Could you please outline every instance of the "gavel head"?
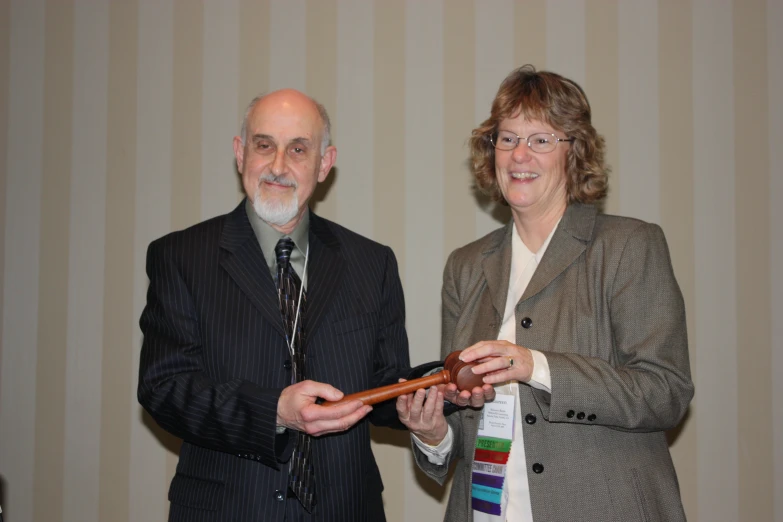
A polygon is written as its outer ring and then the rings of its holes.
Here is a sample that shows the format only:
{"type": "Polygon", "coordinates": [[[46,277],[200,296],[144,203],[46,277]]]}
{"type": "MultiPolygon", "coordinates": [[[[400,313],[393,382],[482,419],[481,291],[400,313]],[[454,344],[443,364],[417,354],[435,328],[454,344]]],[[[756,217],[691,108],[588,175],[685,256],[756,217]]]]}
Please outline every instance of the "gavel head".
{"type": "Polygon", "coordinates": [[[450,381],[456,384],[459,391],[470,390],[474,388],[483,386],[483,375],[473,374],[472,369],[477,363],[466,363],[458,359],[461,351],[455,351],[448,355],[444,362],[444,369],[449,371],[450,375],[450,381]]]}

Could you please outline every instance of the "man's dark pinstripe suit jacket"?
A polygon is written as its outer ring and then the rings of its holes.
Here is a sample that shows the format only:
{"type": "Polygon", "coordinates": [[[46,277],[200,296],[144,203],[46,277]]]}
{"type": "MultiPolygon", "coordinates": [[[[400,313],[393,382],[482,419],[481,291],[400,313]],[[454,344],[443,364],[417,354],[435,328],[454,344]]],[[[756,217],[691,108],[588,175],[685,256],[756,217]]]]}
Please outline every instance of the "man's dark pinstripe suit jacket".
{"type": "MultiPolygon", "coordinates": [[[[286,461],[293,448],[291,432],[276,436],[276,411],[279,394],[291,381],[289,358],[273,280],[242,203],[234,211],[154,241],[147,252],[147,271],[150,281],[146,306],[140,321],[144,337],[141,355],[138,399],[161,427],[184,440],[177,469],[169,491],[171,521],[273,521],[284,519],[285,497],[288,477],[286,461]]],[[[410,367],[402,287],[392,250],[311,213],[309,237],[307,340],[307,378],[331,384],[347,394],[396,382],[410,367]]],[[[338,521],[384,521],[381,478],[371,450],[368,422],[366,418],[346,432],[313,439],[313,455],[317,484],[317,520],[338,521]]],[[[392,400],[370,413],[373,424],[390,425],[397,421],[392,400]]]]}

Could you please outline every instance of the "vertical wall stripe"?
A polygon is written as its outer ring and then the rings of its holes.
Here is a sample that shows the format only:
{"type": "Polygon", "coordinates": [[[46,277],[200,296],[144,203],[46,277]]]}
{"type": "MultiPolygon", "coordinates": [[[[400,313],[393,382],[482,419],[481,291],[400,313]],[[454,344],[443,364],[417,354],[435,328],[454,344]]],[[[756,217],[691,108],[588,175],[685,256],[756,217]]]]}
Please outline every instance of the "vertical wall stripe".
{"type": "MultiPolygon", "coordinates": [[[[333,138],[339,133],[342,125],[340,118],[336,117],[338,106],[338,17],[336,0],[324,0],[317,2],[307,2],[303,20],[297,22],[306,28],[305,57],[305,92],[322,103],[330,115],[333,138]]],[[[319,184],[310,202],[311,206],[321,215],[330,219],[337,219],[339,194],[351,181],[340,183],[336,181],[342,166],[342,160],[353,152],[354,145],[343,142],[343,148],[338,141],[333,139],[338,149],[338,154],[336,168],[323,183],[319,184]]],[[[365,219],[370,219],[372,215],[366,215],[365,219]]],[[[352,179],[356,179],[355,172],[352,179]]]]}
{"type": "MultiPolygon", "coordinates": [[[[509,1],[477,2],[474,13],[476,56],[481,58],[475,61],[474,127],[489,118],[492,102],[502,81],[514,67],[514,38],[515,28],[511,25],[514,18],[514,5],[509,1]]],[[[505,223],[511,218],[508,207],[496,204],[489,197],[476,192],[472,203],[475,209],[475,237],[481,237],[505,223]]],[[[460,139],[464,142],[470,135],[472,128],[460,139]]]]}
{"type": "MultiPolygon", "coordinates": [[[[612,214],[619,214],[620,190],[622,175],[619,158],[619,127],[620,123],[619,88],[619,43],[618,0],[601,0],[592,2],[586,12],[585,32],[586,36],[585,56],[586,66],[586,75],[583,87],[591,104],[593,125],[606,140],[605,162],[610,167],[609,192],[604,204],[604,212],[612,214]]],[[[635,164],[628,167],[635,168],[635,164]]]]}
{"type": "MultiPolygon", "coordinates": [[[[237,133],[239,133],[239,123],[249,102],[256,96],[266,92],[269,84],[270,54],[270,0],[240,0],[239,37],[239,99],[237,133]]],[[[188,0],[181,0],[185,9],[189,4],[188,0]]]]}
{"type": "Polygon", "coordinates": [[[373,85],[374,89],[373,104],[374,119],[372,129],[374,142],[373,169],[374,203],[376,219],[374,223],[374,239],[392,247],[398,260],[400,273],[404,278],[405,270],[405,225],[404,216],[406,212],[405,197],[405,91],[405,42],[397,36],[405,33],[405,3],[376,0],[374,7],[374,52],[373,85]]]}
{"type": "MultiPolygon", "coordinates": [[[[439,354],[440,332],[440,289],[442,278],[442,262],[421,262],[425,259],[443,260],[443,209],[443,155],[433,151],[442,150],[444,130],[443,81],[444,34],[443,21],[444,1],[440,0],[425,2],[406,0],[405,7],[405,173],[405,246],[406,259],[405,284],[409,297],[415,291],[416,298],[407,298],[407,325],[411,348],[411,361],[413,365],[434,359],[433,354],[439,354]]],[[[417,518],[423,520],[439,518],[443,510],[431,499],[426,499],[426,503],[405,506],[405,520],[417,518]]],[[[412,494],[418,487],[410,471],[406,485],[405,496],[412,494]]]]}
{"type": "Polygon", "coordinates": [[[68,314],[65,413],[64,520],[80,520],[86,522],[99,522],[99,454],[94,450],[100,445],[100,426],[102,363],[105,230],[105,203],[107,160],[106,149],[108,78],[108,2],[76,1],[73,17],[74,49],[73,66],[73,148],[70,190],[70,243],[68,251],[68,314]]]}
{"type": "MultiPolygon", "coordinates": [[[[339,146],[339,166],[340,178],[332,189],[330,200],[337,204],[336,221],[363,235],[372,237],[374,230],[373,182],[375,178],[371,174],[374,162],[374,139],[369,131],[374,125],[374,93],[373,89],[374,71],[373,35],[374,3],[363,0],[341,0],[337,12],[337,64],[336,71],[337,99],[334,140],[339,146]]],[[[308,84],[312,81],[308,71],[308,84]]]]}
{"type": "MultiPolygon", "coordinates": [[[[400,274],[403,279],[406,271],[405,226],[405,108],[405,50],[404,39],[398,36],[405,33],[405,3],[376,0],[374,4],[373,35],[373,125],[371,129],[374,149],[372,171],[374,189],[372,198],[375,216],[373,237],[378,241],[391,247],[397,259],[400,274]]],[[[372,448],[385,485],[383,496],[387,520],[405,520],[406,505],[417,501],[406,494],[408,480],[413,478],[408,447],[409,441],[407,434],[381,428],[371,430],[372,448]]],[[[415,299],[410,290],[407,294],[407,312],[410,317],[410,300],[415,299]]]]}
{"type": "Polygon", "coordinates": [[[517,67],[526,64],[532,64],[538,69],[544,69],[548,66],[546,62],[547,52],[546,24],[547,14],[547,4],[536,0],[514,0],[513,26],[514,50],[514,66],[517,67]]]}
{"type": "MultiPolygon", "coordinates": [[[[767,195],[770,187],[767,142],[763,139],[743,140],[735,156],[735,182],[739,190],[735,191],[736,216],[735,229],[747,231],[736,236],[737,304],[737,359],[738,403],[743,405],[738,411],[737,425],[739,432],[739,520],[771,520],[773,512],[773,465],[769,457],[773,448],[771,415],[758,416],[757,411],[772,411],[771,376],[767,371],[771,362],[770,328],[771,320],[768,306],[754,308],[755,303],[770,303],[769,230],[769,212],[767,195]],[[754,409],[743,407],[748,404],[754,404],[754,409]]],[[[756,136],[767,128],[767,94],[765,12],[765,0],[750,0],[733,4],[734,111],[736,136],[756,136]]]]}
{"type": "Polygon", "coordinates": [[[202,171],[201,217],[205,219],[229,212],[242,197],[241,185],[235,173],[235,162],[232,146],[232,139],[237,133],[238,124],[239,90],[239,0],[225,0],[218,2],[204,2],[203,72],[202,85],[202,119],[210,124],[203,125],[201,141],[202,171]]]}
{"type": "MultiPolygon", "coordinates": [[[[694,171],[693,137],[694,133],[692,83],[691,29],[692,25],[690,3],[679,0],[660,0],[658,12],[658,40],[660,115],[659,135],[660,145],[660,176],[661,224],[665,232],[676,276],[685,300],[691,368],[695,372],[696,350],[697,346],[694,327],[696,300],[694,285],[695,270],[694,261],[694,171]]],[[[698,434],[694,403],[692,403],[688,417],[681,426],[669,435],[676,438],[671,450],[677,471],[685,509],[689,520],[698,520],[697,489],[697,476],[698,434]]]]}
{"type": "MultiPolygon", "coordinates": [[[[139,8],[136,1],[110,2],[109,10],[107,115],[105,147],[107,152],[106,189],[103,337],[99,479],[99,521],[126,522],[130,521],[130,469],[133,465],[131,453],[131,436],[140,432],[141,417],[135,395],[138,364],[138,316],[134,305],[134,296],[146,290],[146,280],[135,275],[135,270],[143,266],[143,257],[134,254],[136,184],[137,100],[137,72],[139,8]]],[[[146,474],[138,473],[136,480],[147,481],[146,474]]]]}
{"type": "Polygon", "coordinates": [[[620,1],[618,14],[619,30],[619,128],[620,150],[618,168],[622,173],[622,181],[618,190],[621,202],[619,213],[656,223],[660,223],[659,140],[658,54],[657,3],[647,0],[620,1]],[[642,120],[646,125],[638,125],[642,120]]]}
{"type": "Polygon", "coordinates": [[[68,360],[66,350],[69,273],[69,206],[72,177],[72,107],[74,87],[73,2],[49,1],[46,7],[45,24],[44,117],[40,145],[43,162],[41,191],[40,246],[38,346],[36,380],[36,411],[34,490],[37,498],[47,498],[48,502],[34,502],[33,521],[63,521],[64,501],[64,462],[68,455],[63,441],[67,440],[66,425],[66,367],[68,360]]]}
{"type": "MultiPolygon", "coordinates": [[[[767,96],[768,106],[768,169],[770,184],[768,203],[769,207],[770,275],[770,316],[777,319],[771,321],[771,335],[772,361],[768,372],[772,382],[772,403],[773,441],[772,458],[774,467],[772,489],[779,492],[783,487],[783,379],[779,379],[783,372],[783,321],[779,320],[783,315],[783,272],[779,267],[783,266],[783,228],[778,225],[783,222],[783,176],[780,169],[783,164],[783,150],[779,145],[783,140],[783,103],[780,96],[783,88],[783,42],[783,3],[775,0],[768,0],[766,4],[766,33],[767,38],[768,82],[767,96]]],[[[776,522],[783,522],[783,495],[778,494],[774,496],[774,513],[772,519],[776,522]]]]}
{"type": "Polygon", "coordinates": [[[701,520],[718,521],[740,521],[738,509],[738,432],[732,428],[738,418],[737,377],[735,370],[737,359],[736,261],[734,257],[736,246],[734,179],[735,154],[733,64],[727,57],[733,56],[732,9],[730,0],[693,0],[693,38],[694,190],[695,288],[698,299],[695,309],[695,351],[696,419],[700,433],[711,434],[700,439],[698,450],[698,467],[700,480],[698,487],[698,512],[701,520]]]}
{"type": "Polygon", "coordinates": [[[450,218],[445,221],[443,238],[444,255],[475,239],[477,214],[464,209],[477,209],[470,166],[470,156],[468,141],[475,122],[475,110],[472,104],[461,102],[461,100],[476,100],[476,83],[473,79],[478,75],[476,54],[482,57],[480,63],[491,56],[482,56],[476,39],[477,13],[488,10],[470,0],[447,1],[444,5],[444,55],[443,59],[444,77],[444,106],[452,109],[444,111],[443,161],[444,167],[444,213],[450,218]]]}
{"type": "Polygon", "coordinates": [[[546,0],[546,61],[548,69],[563,75],[583,85],[585,78],[585,27],[586,9],[585,0],[546,0]]]}
{"type": "Polygon", "coordinates": [[[285,88],[294,88],[302,91],[306,91],[305,69],[306,43],[308,39],[306,34],[305,15],[306,4],[305,0],[270,0],[269,53],[270,91],[285,88]]]}
{"type": "MultiPolygon", "coordinates": [[[[171,193],[176,188],[171,185],[172,104],[173,24],[173,0],[141,0],[139,4],[137,94],[136,178],[135,239],[134,251],[136,290],[134,297],[134,317],[137,321],[145,302],[145,253],[148,242],[170,231],[171,193]]],[[[131,410],[135,420],[131,433],[131,463],[130,520],[162,520],[167,508],[166,451],[164,445],[173,438],[166,434],[144,413],[144,422],[139,422],[141,408],[137,406],[131,410]]],[[[205,45],[231,46],[227,42],[234,4],[220,3],[226,9],[216,13],[218,6],[207,1],[205,15],[205,45]]],[[[225,193],[217,187],[231,176],[227,161],[219,161],[227,155],[217,148],[220,143],[216,138],[206,147],[212,151],[212,170],[204,173],[208,181],[204,187],[210,194],[203,209],[218,205],[225,193]],[[223,169],[216,175],[219,164],[223,169]]],[[[213,94],[221,92],[216,79],[209,83],[210,73],[220,74],[221,70],[205,67],[205,114],[210,114],[217,104],[210,104],[213,94]]],[[[235,95],[233,99],[221,100],[223,110],[233,116],[237,107],[235,95]]],[[[134,366],[138,369],[140,334],[137,327],[134,331],[134,366]]],[[[205,126],[205,134],[226,127],[226,117],[216,118],[214,126],[205,126]]],[[[223,146],[227,150],[229,139],[224,132],[223,146]]],[[[227,69],[226,74],[236,79],[235,70],[227,69]]],[[[233,82],[223,79],[229,90],[233,82]]],[[[224,56],[223,61],[231,63],[231,58],[224,56]]],[[[230,203],[222,207],[223,212],[230,207],[230,203]]],[[[210,66],[217,67],[213,60],[210,66]]]]}
{"type": "MultiPolygon", "coordinates": [[[[172,97],[172,160],[171,183],[176,189],[171,192],[171,229],[178,230],[200,222],[201,212],[202,156],[197,152],[203,131],[202,113],[199,109],[203,98],[203,79],[204,19],[203,4],[186,0],[174,0],[173,11],[173,65],[172,78],[173,92],[177,94],[172,97]]],[[[226,183],[230,185],[230,166],[226,170],[226,183]]],[[[239,126],[236,122],[234,133],[239,134],[239,126]]],[[[223,145],[230,138],[224,136],[223,145]]]]}
{"type": "Polygon", "coordinates": [[[10,11],[10,40],[8,103],[8,123],[5,238],[4,304],[3,312],[2,343],[4,348],[2,372],[0,379],[0,468],[6,488],[6,509],[10,520],[33,520],[33,484],[35,428],[37,335],[38,321],[40,233],[42,176],[41,131],[44,120],[43,107],[45,50],[41,35],[45,33],[44,0],[12,0],[10,11]]]}
{"type": "MultiPolygon", "coordinates": [[[[0,219],[0,380],[3,374],[3,356],[4,348],[3,339],[4,323],[3,319],[4,301],[5,260],[6,226],[6,195],[8,159],[7,152],[8,138],[10,121],[9,116],[9,81],[1,81],[0,86],[0,167],[0,219]]],[[[9,56],[10,52],[10,8],[11,0],[0,0],[0,35],[5,35],[0,38],[0,77],[6,79],[10,78],[9,56]]],[[[0,505],[4,500],[4,495],[0,491],[0,505]]],[[[4,455],[0,449],[0,458],[4,455]]],[[[0,407],[4,403],[0,399],[0,407]]],[[[0,485],[3,480],[0,476],[0,485]]],[[[0,391],[2,391],[1,382],[0,391]]]]}

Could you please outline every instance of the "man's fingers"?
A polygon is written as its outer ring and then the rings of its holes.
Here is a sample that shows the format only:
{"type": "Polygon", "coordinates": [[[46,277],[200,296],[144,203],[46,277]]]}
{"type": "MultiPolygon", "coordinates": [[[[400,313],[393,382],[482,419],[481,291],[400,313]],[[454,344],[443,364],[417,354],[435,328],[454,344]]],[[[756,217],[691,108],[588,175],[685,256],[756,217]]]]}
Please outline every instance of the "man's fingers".
{"type": "Polygon", "coordinates": [[[372,406],[363,406],[351,414],[335,419],[324,419],[306,424],[305,429],[306,433],[315,436],[320,436],[325,434],[345,431],[350,428],[372,411],[372,406]]]}

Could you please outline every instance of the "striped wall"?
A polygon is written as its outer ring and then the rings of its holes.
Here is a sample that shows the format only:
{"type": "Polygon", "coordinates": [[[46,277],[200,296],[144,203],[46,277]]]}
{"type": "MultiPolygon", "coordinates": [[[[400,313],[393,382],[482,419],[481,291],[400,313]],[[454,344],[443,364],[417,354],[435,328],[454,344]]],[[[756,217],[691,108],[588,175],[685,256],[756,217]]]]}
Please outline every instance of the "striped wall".
{"type": "MultiPolygon", "coordinates": [[[[0,421],[0,501],[8,522],[117,522],[165,520],[167,487],[175,468],[179,441],[159,430],[134,400],[141,335],[136,324],[145,300],[144,256],[147,243],[165,233],[230,210],[241,197],[230,145],[245,104],[258,92],[288,86],[305,90],[324,103],[332,116],[338,156],[332,179],[316,193],[317,212],[395,248],[406,292],[412,362],[434,360],[439,352],[439,292],[442,266],[449,251],[497,227],[508,215],[471,191],[466,144],[470,129],[486,117],[498,83],[514,67],[527,62],[565,74],[583,84],[593,105],[596,125],[607,139],[612,175],[607,210],[662,224],[686,302],[696,396],[686,421],[670,436],[688,518],[695,521],[783,521],[783,274],[783,24],[783,0],[87,0],[0,0],[0,421]]],[[[440,519],[447,494],[413,468],[405,435],[377,429],[373,440],[386,487],[385,504],[390,522],[440,519]]]]}

